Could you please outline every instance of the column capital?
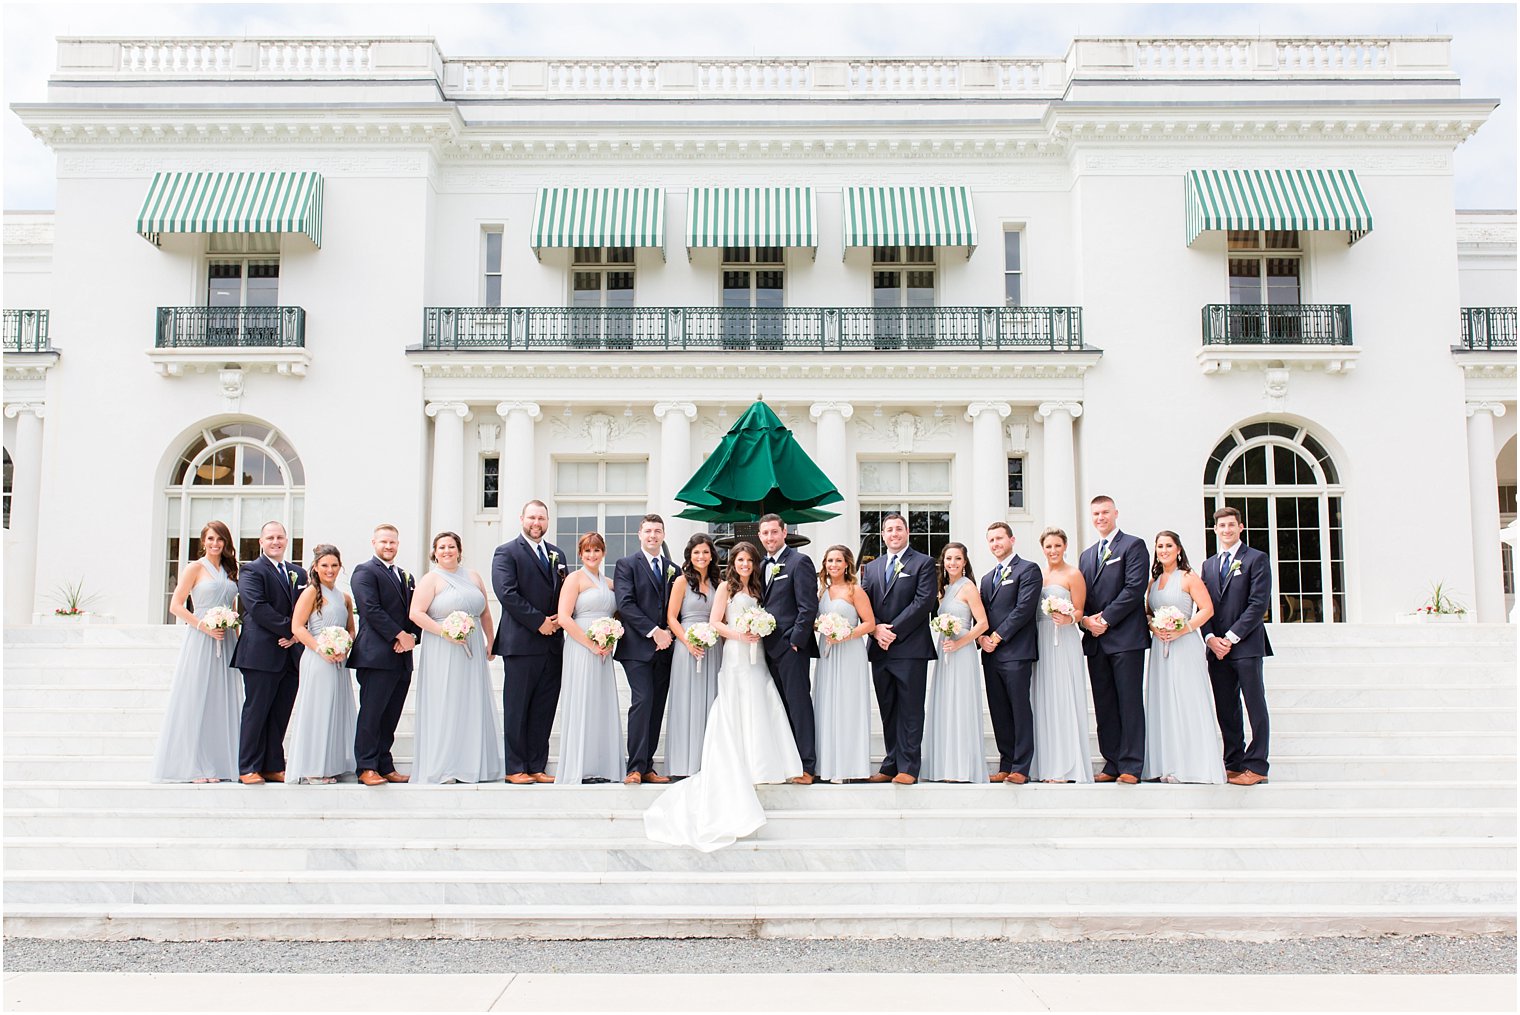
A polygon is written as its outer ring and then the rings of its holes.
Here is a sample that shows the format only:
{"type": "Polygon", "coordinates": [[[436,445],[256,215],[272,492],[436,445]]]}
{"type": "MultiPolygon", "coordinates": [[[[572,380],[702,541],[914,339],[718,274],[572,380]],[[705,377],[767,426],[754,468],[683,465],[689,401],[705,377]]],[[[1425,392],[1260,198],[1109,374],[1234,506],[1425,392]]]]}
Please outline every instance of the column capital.
{"type": "MultiPolygon", "coordinates": [[[[1470,418],[1481,412],[1489,412],[1494,418],[1502,417],[1507,411],[1505,405],[1499,401],[1479,400],[1467,401],[1465,408],[1466,416],[1470,418]]],[[[10,414],[9,406],[6,413],[10,414]]]]}
{"type": "Polygon", "coordinates": [[[686,401],[662,401],[654,403],[652,411],[656,419],[663,421],[667,414],[675,413],[684,416],[688,420],[694,420],[697,414],[697,409],[694,403],[686,401]]]}
{"type": "Polygon", "coordinates": [[[854,413],[854,407],[850,402],[829,401],[813,402],[809,408],[809,417],[816,422],[824,414],[830,412],[837,412],[843,420],[850,420],[854,413]]]}
{"type": "Polygon", "coordinates": [[[441,414],[451,412],[455,414],[462,420],[469,420],[472,415],[469,407],[466,403],[458,402],[441,401],[426,403],[425,412],[428,417],[435,418],[441,414]]]}
{"type": "Polygon", "coordinates": [[[46,416],[46,403],[28,402],[30,403],[9,403],[4,406],[4,415],[8,418],[15,419],[24,413],[30,413],[40,420],[46,416]]]}
{"type": "Polygon", "coordinates": [[[522,413],[535,422],[542,418],[542,412],[539,404],[531,401],[504,401],[497,404],[496,409],[498,415],[504,419],[514,412],[522,413]]]}
{"type": "Polygon", "coordinates": [[[989,401],[977,401],[969,404],[965,414],[965,420],[974,422],[979,416],[989,412],[996,413],[999,419],[1006,419],[1011,413],[1011,407],[1007,402],[989,401]]]}
{"type": "Polygon", "coordinates": [[[1073,420],[1083,415],[1083,404],[1078,401],[1049,401],[1040,403],[1036,412],[1036,418],[1042,422],[1058,411],[1066,411],[1073,420]]]}

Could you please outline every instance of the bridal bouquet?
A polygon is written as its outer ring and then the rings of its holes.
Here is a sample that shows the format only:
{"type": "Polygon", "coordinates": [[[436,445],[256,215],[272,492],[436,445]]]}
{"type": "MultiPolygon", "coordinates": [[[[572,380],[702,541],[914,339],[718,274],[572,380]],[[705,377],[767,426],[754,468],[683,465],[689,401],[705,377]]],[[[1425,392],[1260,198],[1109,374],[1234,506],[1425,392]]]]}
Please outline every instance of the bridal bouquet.
{"type": "Polygon", "coordinates": [[[960,618],[950,614],[938,614],[930,619],[930,628],[944,640],[953,640],[961,636],[966,631],[960,618]]]}
{"type": "Polygon", "coordinates": [[[624,627],[617,619],[610,617],[605,617],[593,621],[586,629],[587,638],[600,649],[610,649],[624,636],[624,627]]]}
{"type": "MultiPolygon", "coordinates": [[[[1177,607],[1167,606],[1156,611],[1152,620],[1152,627],[1158,631],[1180,632],[1186,630],[1188,626],[1188,620],[1177,607]]],[[[1162,642],[1163,657],[1169,657],[1169,642],[1162,642]]]]}
{"type": "MultiPolygon", "coordinates": [[[[1052,595],[1041,600],[1041,609],[1044,614],[1051,617],[1062,616],[1075,619],[1077,612],[1076,608],[1071,601],[1060,596],[1052,595]]],[[[1054,644],[1059,646],[1059,635],[1060,625],[1054,625],[1054,644]]]]}
{"type": "MultiPolygon", "coordinates": [[[[755,635],[763,639],[776,630],[776,619],[768,612],[758,607],[750,607],[741,612],[736,619],[734,627],[742,633],[755,635]]],[[[751,643],[750,648],[750,661],[753,665],[758,662],[758,643],[751,643]]]]}
{"type": "Polygon", "coordinates": [[[824,648],[825,652],[830,645],[839,643],[847,639],[853,629],[849,623],[842,615],[832,612],[824,612],[817,617],[814,624],[815,632],[824,638],[824,648]]]}
{"type": "Polygon", "coordinates": [[[335,626],[323,628],[316,636],[316,642],[319,653],[330,661],[335,663],[346,657],[352,646],[352,638],[344,628],[335,626]]]}
{"type": "Polygon", "coordinates": [[[704,652],[715,646],[720,638],[716,630],[710,623],[700,622],[688,626],[685,630],[686,640],[691,647],[704,652]]]}
{"type": "MultiPolygon", "coordinates": [[[[213,607],[208,609],[201,619],[201,623],[205,628],[215,630],[226,630],[238,628],[241,622],[235,610],[228,607],[213,607]]],[[[222,641],[217,641],[217,657],[222,658],[222,641]]]]}
{"type": "Polygon", "coordinates": [[[475,627],[474,618],[463,611],[453,611],[440,622],[443,635],[447,638],[463,645],[467,658],[472,658],[467,640],[475,627]]]}

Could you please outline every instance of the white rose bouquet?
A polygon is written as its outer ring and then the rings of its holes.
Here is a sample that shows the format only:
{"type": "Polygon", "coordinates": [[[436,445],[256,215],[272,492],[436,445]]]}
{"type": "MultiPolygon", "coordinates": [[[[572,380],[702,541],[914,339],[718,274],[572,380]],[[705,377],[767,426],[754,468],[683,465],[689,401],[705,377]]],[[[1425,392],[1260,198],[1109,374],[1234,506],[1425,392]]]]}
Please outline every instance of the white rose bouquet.
{"type": "Polygon", "coordinates": [[[949,641],[960,637],[965,631],[962,621],[954,615],[941,613],[936,615],[930,619],[930,628],[943,639],[949,641]]]}
{"type": "Polygon", "coordinates": [[[612,649],[624,635],[624,628],[620,621],[610,616],[593,621],[586,629],[587,638],[600,649],[612,649]]]}
{"type": "Polygon", "coordinates": [[[688,626],[685,630],[685,640],[692,648],[705,652],[718,644],[719,636],[715,628],[710,623],[700,622],[688,626]]]}
{"type": "MultiPolygon", "coordinates": [[[[776,621],[772,614],[759,607],[750,607],[741,612],[737,618],[734,625],[741,633],[750,634],[763,638],[774,632],[776,628],[776,621]]],[[[758,643],[750,643],[750,664],[758,662],[758,643]]]]}
{"type": "MultiPolygon", "coordinates": [[[[201,625],[208,630],[231,630],[240,627],[241,622],[235,610],[228,607],[220,606],[208,609],[201,619],[201,625]]],[[[221,641],[217,640],[217,658],[222,658],[222,648],[221,641]]]]}
{"type": "Polygon", "coordinates": [[[839,643],[847,639],[854,629],[842,615],[832,612],[822,612],[815,620],[814,626],[815,632],[823,638],[823,649],[826,653],[831,645],[839,643]]]}
{"type": "MultiPolygon", "coordinates": [[[[1182,632],[1188,628],[1188,620],[1177,607],[1165,606],[1155,611],[1152,621],[1153,630],[1167,632],[1182,632]]],[[[1169,657],[1169,642],[1162,642],[1163,657],[1169,657]]]]}
{"type": "Polygon", "coordinates": [[[325,657],[331,662],[338,663],[346,657],[352,646],[352,638],[344,628],[335,626],[323,628],[316,636],[316,641],[319,653],[325,657]]]}
{"type": "MultiPolygon", "coordinates": [[[[1075,605],[1069,600],[1057,595],[1051,595],[1041,600],[1041,609],[1044,614],[1051,617],[1062,616],[1075,619],[1077,612],[1075,605]]],[[[1054,644],[1058,645],[1060,625],[1054,625],[1054,644]]]]}
{"type": "Polygon", "coordinates": [[[462,611],[453,611],[439,623],[444,637],[462,645],[468,658],[472,657],[468,643],[468,639],[475,627],[474,618],[462,611]]]}

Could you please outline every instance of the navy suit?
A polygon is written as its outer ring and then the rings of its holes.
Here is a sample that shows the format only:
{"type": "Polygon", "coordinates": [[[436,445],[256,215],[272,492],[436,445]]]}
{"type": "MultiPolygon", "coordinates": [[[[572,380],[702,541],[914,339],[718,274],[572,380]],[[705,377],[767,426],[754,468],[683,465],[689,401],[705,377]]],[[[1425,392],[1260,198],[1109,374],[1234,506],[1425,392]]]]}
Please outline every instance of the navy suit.
{"type": "Polygon", "coordinates": [[[863,567],[860,580],[879,624],[889,624],[896,637],[888,649],[882,649],[872,637],[868,649],[883,727],[885,754],[880,771],[887,775],[907,774],[917,779],[920,770],[928,660],[935,658],[935,639],[927,623],[935,610],[937,586],[934,560],[910,547],[905,547],[898,559],[900,568],[894,577],[887,572],[888,551],[863,567]]]}
{"type": "Polygon", "coordinates": [[[646,556],[640,551],[619,560],[615,566],[614,587],[620,620],[626,635],[618,641],[613,657],[622,664],[630,687],[630,703],[628,713],[628,773],[650,774],[661,730],[669,687],[673,647],[659,651],[649,634],[656,629],[668,630],[667,611],[671,586],[678,571],[667,557],[660,556],[661,577],[657,578],[646,556]]]}
{"type": "Polygon", "coordinates": [[[547,565],[524,535],[498,547],[493,558],[492,585],[503,611],[491,650],[503,659],[503,714],[505,771],[507,775],[544,773],[548,762],[550,734],[560,691],[564,636],[560,630],[546,636],[538,630],[547,617],[558,614],[558,600],[566,574],[565,556],[556,546],[542,541],[547,565]]]}
{"type": "Polygon", "coordinates": [[[1088,587],[1084,610],[1087,616],[1102,614],[1109,627],[1101,637],[1084,630],[1083,651],[1087,659],[1097,724],[1099,748],[1105,762],[1103,772],[1111,776],[1126,774],[1140,777],[1145,750],[1144,677],[1144,653],[1151,641],[1145,613],[1145,596],[1149,581],[1149,554],[1143,541],[1115,529],[1111,535],[1106,559],[1100,560],[1098,542],[1083,551],[1078,565],[1088,587]]]}
{"type": "Polygon", "coordinates": [[[815,719],[811,695],[810,660],[819,654],[813,625],[818,613],[818,580],[815,566],[808,556],[788,545],[774,558],[780,570],[765,583],[761,605],[776,619],[776,630],[764,639],[767,665],[783,702],[805,773],[816,774],[815,719]]]}
{"type": "Polygon", "coordinates": [[[413,663],[412,652],[394,652],[395,638],[404,631],[419,639],[421,630],[408,618],[416,581],[398,567],[395,571],[375,557],[356,566],[350,580],[359,625],[346,665],[354,669],[360,691],[355,740],[356,770],[390,774],[396,770],[391,752],[395,732],[411,682],[413,663]]]}
{"type": "Polygon", "coordinates": [[[1273,654],[1263,623],[1271,597],[1272,581],[1270,562],[1266,554],[1238,541],[1229,575],[1222,575],[1220,554],[1207,559],[1202,566],[1202,577],[1213,601],[1215,611],[1207,625],[1207,634],[1223,638],[1230,631],[1239,639],[1222,661],[1211,652],[1207,656],[1217,715],[1223,739],[1225,769],[1236,772],[1248,771],[1268,776],[1269,718],[1263,680],[1263,658],[1273,654]],[[1252,740],[1247,748],[1242,723],[1242,698],[1250,721],[1252,740]]]}
{"type": "Polygon", "coordinates": [[[989,710],[999,755],[998,772],[1029,774],[1034,749],[1033,720],[1030,691],[1034,664],[1038,657],[1037,621],[1043,580],[1040,566],[1013,554],[1004,566],[994,567],[982,579],[980,589],[989,624],[988,636],[995,634],[1001,639],[995,651],[981,655],[989,710]]]}
{"type": "Polygon", "coordinates": [[[275,564],[263,555],[239,569],[238,594],[244,621],[230,663],[243,674],[245,698],[241,719],[239,759],[239,774],[281,772],[285,769],[283,743],[297,691],[299,658],[304,646],[297,642],[288,648],[281,648],[277,641],[292,638],[291,621],[294,604],[307,582],[307,575],[301,567],[287,562],[285,579],[275,564]]]}

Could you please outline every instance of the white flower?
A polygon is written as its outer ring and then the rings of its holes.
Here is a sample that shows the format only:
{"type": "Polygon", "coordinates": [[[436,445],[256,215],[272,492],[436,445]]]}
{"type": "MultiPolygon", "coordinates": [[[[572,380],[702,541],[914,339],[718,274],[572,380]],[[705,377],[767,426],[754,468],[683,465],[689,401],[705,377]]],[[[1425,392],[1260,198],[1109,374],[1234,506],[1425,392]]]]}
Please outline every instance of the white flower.
{"type": "Polygon", "coordinates": [[[549,558],[552,563],[557,564],[560,556],[558,551],[551,550],[549,553],[549,558]]]}
{"type": "Polygon", "coordinates": [[[672,564],[667,564],[665,571],[665,575],[667,579],[672,579],[677,575],[677,571],[672,564]]]}
{"type": "Polygon", "coordinates": [[[778,563],[774,563],[768,566],[767,580],[772,581],[782,572],[784,565],[778,563]]]}
{"type": "Polygon", "coordinates": [[[900,559],[894,562],[894,577],[901,574],[904,570],[904,566],[900,559]]]}

